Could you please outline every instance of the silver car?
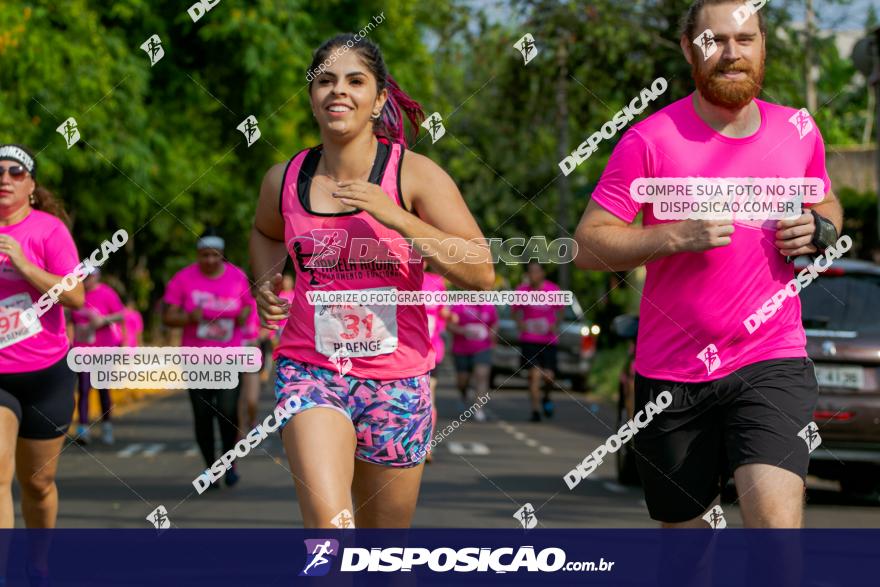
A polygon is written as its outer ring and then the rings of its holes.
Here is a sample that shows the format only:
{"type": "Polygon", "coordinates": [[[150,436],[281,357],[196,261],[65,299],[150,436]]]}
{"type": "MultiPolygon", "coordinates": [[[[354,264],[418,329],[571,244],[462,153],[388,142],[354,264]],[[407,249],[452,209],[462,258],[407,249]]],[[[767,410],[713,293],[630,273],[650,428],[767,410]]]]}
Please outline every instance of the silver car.
{"type": "MultiPolygon", "coordinates": [[[[586,390],[587,378],[596,348],[596,338],[600,331],[598,325],[590,325],[585,318],[582,309],[577,300],[573,298],[573,303],[565,308],[557,349],[557,378],[570,380],[573,390],[586,390]]],[[[519,332],[509,306],[498,306],[497,345],[493,351],[493,357],[491,385],[494,389],[497,383],[502,383],[507,376],[520,373],[522,357],[519,347],[519,332]]]]}

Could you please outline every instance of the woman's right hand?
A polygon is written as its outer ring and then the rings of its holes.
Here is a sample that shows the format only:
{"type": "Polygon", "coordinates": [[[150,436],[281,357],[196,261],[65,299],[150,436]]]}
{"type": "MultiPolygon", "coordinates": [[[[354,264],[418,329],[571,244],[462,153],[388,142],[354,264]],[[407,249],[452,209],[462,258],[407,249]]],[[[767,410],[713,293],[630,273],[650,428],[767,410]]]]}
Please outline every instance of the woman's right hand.
{"type": "Polygon", "coordinates": [[[278,330],[279,326],[277,322],[288,319],[290,302],[276,295],[281,291],[282,277],[281,273],[276,273],[271,280],[267,280],[262,282],[257,289],[255,297],[258,309],[261,325],[271,330],[278,330]]]}

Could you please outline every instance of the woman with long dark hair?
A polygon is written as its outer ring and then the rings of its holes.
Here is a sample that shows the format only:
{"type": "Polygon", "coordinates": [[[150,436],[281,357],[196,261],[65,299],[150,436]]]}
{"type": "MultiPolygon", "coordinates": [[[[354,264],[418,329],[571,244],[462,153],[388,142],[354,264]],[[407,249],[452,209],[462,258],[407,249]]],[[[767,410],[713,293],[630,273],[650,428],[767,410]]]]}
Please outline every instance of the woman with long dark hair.
{"type": "Polygon", "coordinates": [[[495,280],[486,242],[452,179],[430,159],[405,149],[404,115],[417,133],[424,112],[391,78],[377,45],[346,33],[324,42],[315,53],[309,72],[324,64],[309,86],[311,107],[323,144],[299,152],[289,162],[272,167],[263,180],[251,241],[251,264],[259,286],[257,298],[261,319],[270,326],[289,316],[275,355],[277,363],[276,398],[281,406],[296,395],[300,406],[284,429],[282,438],[292,470],[304,523],[309,528],[340,526],[351,512],[358,527],[409,527],[415,508],[432,421],[428,374],[435,365],[424,305],[309,304],[308,294],[368,289],[370,295],[422,289],[422,258],[453,283],[465,289],[490,290],[495,280]],[[279,297],[282,269],[288,253],[296,266],[295,298],[289,303],[279,297]],[[402,239],[415,239],[411,247],[402,239]]]}
{"type": "Polygon", "coordinates": [[[58,508],[58,495],[55,478],[61,447],[73,415],[75,375],[65,363],[69,346],[63,307],[78,308],[84,304],[84,286],[79,282],[68,291],[63,291],[47,311],[32,321],[22,321],[21,315],[78,266],[78,254],[62,208],[49,191],[36,184],[36,157],[22,145],[0,145],[0,528],[13,528],[12,479],[17,477],[21,490],[21,512],[28,528],[51,528],[55,526],[58,508]]]}

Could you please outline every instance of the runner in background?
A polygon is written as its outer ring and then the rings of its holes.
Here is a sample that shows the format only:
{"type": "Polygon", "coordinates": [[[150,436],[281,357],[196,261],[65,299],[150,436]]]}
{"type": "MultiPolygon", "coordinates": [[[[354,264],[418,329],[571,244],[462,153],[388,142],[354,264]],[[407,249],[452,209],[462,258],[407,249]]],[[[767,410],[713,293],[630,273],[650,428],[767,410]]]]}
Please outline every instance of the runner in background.
{"type": "Polygon", "coordinates": [[[356,527],[409,527],[415,509],[432,420],[428,372],[435,366],[424,306],[337,305],[309,304],[308,293],[395,288],[407,292],[422,290],[423,278],[421,257],[462,289],[490,289],[495,279],[487,244],[452,179],[430,159],[405,149],[405,117],[416,132],[425,113],[391,78],[378,47],[368,40],[348,33],[328,40],[315,52],[310,71],[332,54],[341,56],[309,84],[310,105],[321,135],[322,145],[300,151],[290,161],[273,166],[264,178],[251,237],[251,264],[259,281],[257,300],[262,320],[277,329],[276,321],[290,316],[276,352],[277,367],[276,396],[279,408],[293,407],[292,397],[301,404],[281,431],[296,486],[299,505],[306,528],[330,528],[340,516],[354,514],[356,527]],[[294,260],[296,296],[290,304],[278,297],[282,267],[288,255],[294,260]],[[361,257],[351,242],[355,239],[372,239],[383,259],[361,257]],[[457,257],[463,252],[478,263],[460,263],[457,257]],[[415,250],[404,243],[413,238],[415,250]]]}
{"type": "MultiPolygon", "coordinates": [[[[455,304],[451,310],[451,318],[447,327],[453,335],[452,352],[454,358],[458,389],[461,396],[462,411],[466,411],[470,400],[468,390],[472,388],[475,392],[475,399],[488,396],[492,361],[492,350],[496,343],[496,334],[495,327],[498,321],[498,314],[493,304],[473,305],[455,304]]],[[[486,417],[481,405],[477,405],[474,415],[475,420],[479,422],[485,421],[486,417]]]]}
{"type": "MultiPolygon", "coordinates": [[[[21,323],[21,311],[30,308],[40,297],[73,271],[78,263],[77,249],[67,226],[68,217],[50,192],[36,183],[36,161],[31,152],[17,145],[0,145],[0,528],[12,528],[14,524],[12,481],[17,478],[21,492],[21,513],[28,528],[55,528],[58,508],[58,493],[55,480],[61,447],[73,416],[75,375],[65,363],[69,345],[62,306],[77,308],[84,304],[85,292],[81,283],[76,283],[72,289],[61,292],[57,301],[29,327],[21,323]]],[[[40,560],[28,571],[33,584],[42,585],[47,579],[47,560],[40,560]]]]}
{"type": "MultiPolygon", "coordinates": [[[[550,392],[554,382],[555,372],[557,368],[557,347],[559,328],[562,322],[565,307],[560,305],[525,305],[510,307],[519,330],[523,369],[528,369],[528,379],[532,422],[541,422],[541,409],[547,418],[553,417],[554,405],[550,398],[550,392]],[[542,382],[544,386],[544,393],[541,399],[542,382]]],[[[546,279],[546,274],[541,264],[535,261],[530,261],[527,267],[526,281],[517,287],[516,291],[560,291],[560,287],[546,279]]]]}
{"type": "Polygon", "coordinates": [[[124,332],[125,337],[123,342],[124,346],[131,347],[143,346],[143,335],[144,325],[142,316],[137,307],[135,300],[132,298],[128,298],[126,303],[124,323],[125,327],[124,332]]]}
{"type": "MultiPolygon", "coordinates": [[[[425,304],[428,323],[428,331],[435,357],[436,366],[430,373],[430,385],[432,409],[432,420],[431,437],[433,437],[433,429],[437,422],[436,391],[438,380],[436,373],[445,356],[446,343],[443,334],[446,329],[446,323],[449,313],[448,308],[441,304],[425,304]]],[[[424,273],[422,291],[446,291],[445,279],[440,275],[428,270],[428,264],[424,260],[423,265],[424,273]]],[[[429,450],[425,462],[431,462],[432,456],[429,450]]]]}
{"type": "MultiPolygon", "coordinates": [[[[110,286],[100,281],[100,270],[94,269],[84,280],[85,292],[85,302],[82,308],[72,311],[72,318],[74,329],[74,347],[110,347],[121,346],[126,336],[125,329],[125,307],[118,295],[110,286]]],[[[82,446],[89,443],[89,413],[91,382],[89,370],[78,373],[78,401],[77,405],[79,420],[75,441],[82,446]]],[[[114,443],[112,423],[112,401],[109,389],[99,389],[101,412],[101,441],[109,446],[114,443]]]]}
{"type": "MultiPolygon", "coordinates": [[[[260,391],[260,378],[267,365],[264,361],[259,372],[240,373],[241,381],[241,394],[239,402],[239,436],[243,437],[256,426],[257,413],[260,391]]],[[[262,348],[260,338],[262,330],[254,297],[249,293],[246,302],[250,309],[247,320],[242,330],[242,346],[250,346],[262,348]]]]}
{"type": "MultiPolygon", "coordinates": [[[[167,286],[164,298],[166,306],[162,321],[169,327],[183,328],[181,346],[241,347],[241,330],[247,320],[250,309],[247,301],[250,296],[248,280],[243,270],[223,259],[225,242],[214,230],[207,230],[197,242],[197,262],[182,269],[172,277],[167,286]]],[[[222,453],[232,450],[237,439],[238,402],[241,384],[239,377],[239,385],[232,389],[188,389],[194,417],[195,438],[207,467],[215,462],[214,421],[218,423],[221,439],[222,453]]],[[[224,476],[227,486],[234,486],[240,478],[234,463],[224,476]]]]}

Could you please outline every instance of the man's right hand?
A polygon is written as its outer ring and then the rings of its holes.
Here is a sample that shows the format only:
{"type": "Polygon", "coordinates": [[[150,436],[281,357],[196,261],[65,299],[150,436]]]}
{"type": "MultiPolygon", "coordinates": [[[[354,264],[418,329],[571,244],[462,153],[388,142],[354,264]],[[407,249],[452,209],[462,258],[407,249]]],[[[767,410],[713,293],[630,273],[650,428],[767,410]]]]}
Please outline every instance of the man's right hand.
{"type": "Polygon", "coordinates": [[[672,227],[675,243],[675,247],[678,252],[699,252],[723,246],[730,244],[734,228],[732,218],[722,220],[686,220],[674,223],[672,227]]]}

